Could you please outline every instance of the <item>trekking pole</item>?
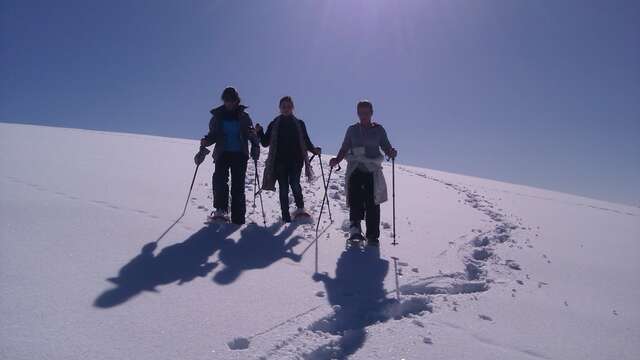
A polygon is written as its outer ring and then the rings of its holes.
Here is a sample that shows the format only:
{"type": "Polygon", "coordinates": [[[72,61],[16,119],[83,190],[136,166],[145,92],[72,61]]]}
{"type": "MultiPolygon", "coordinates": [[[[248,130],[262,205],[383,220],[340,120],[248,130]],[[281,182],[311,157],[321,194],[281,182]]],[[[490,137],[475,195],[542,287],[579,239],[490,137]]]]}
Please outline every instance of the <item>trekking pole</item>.
{"type": "Polygon", "coordinates": [[[181,214],[170,227],[166,229],[162,235],[154,242],[158,243],[184,216],[186,213],[186,211],[195,181],[199,166],[197,163],[194,173],[193,177],[188,194],[183,211],[181,214]]]}
{"type": "Polygon", "coordinates": [[[397,268],[399,258],[393,256],[392,257],[394,264],[395,280],[395,284],[396,288],[395,289],[397,300],[400,301],[399,279],[398,266],[397,268]]]}
{"type": "MultiPolygon", "coordinates": [[[[320,166],[323,183],[325,191],[325,195],[326,194],[328,189],[329,183],[327,182],[325,182],[325,178],[323,168],[321,155],[318,155],[320,166]]],[[[328,197],[327,198],[327,205],[330,221],[333,221],[328,197]]]]}
{"type": "MultiPolygon", "coordinates": [[[[316,237],[317,239],[319,227],[322,214],[324,207],[325,201],[327,197],[327,187],[325,187],[325,192],[324,194],[320,212],[319,215],[316,227],[316,237]]],[[[328,175],[328,179],[330,180],[333,170],[331,167],[328,175]]]]}
{"type": "Polygon", "coordinates": [[[201,146],[199,151],[194,158],[195,163],[196,161],[196,166],[193,177],[183,211],[179,218],[180,219],[185,215],[188,204],[190,198],[197,174],[200,164],[204,161],[205,157],[211,152],[205,147],[201,146]]]}
{"type": "MultiPolygon", "coordinates": [[[[317,241],[319,226],[320,222],[325,202],[328,199],[327,188],[325,188],[325,191],[322,204],[321,206],[321,210],[319,215],[316,227],[316,239],[317,241]]],[[[328,175],[327,182],[329,182],[333,171],[333,167],[331,167],[328,175]]],[[[336,169],[336,171],[340,171],[340,167],[338,164],[338,169],[336,169]]]]}
{"type": "Polygon", "coordinates": [[[181,218],[185,215],[188,204],[192,191],[200,164],[197,164],[195,169],[193,177],[189,190],[188,194],[183,211],[179,218],[181,218]]]}
{"type": "Polygon", "coordinates": [[[395,158],[392,158],[392,203],[393,211],[392,209],[393,223],[393,246],[397,245],[396,238],[396,215],[395,194],[395,158]]]}
{"type": "MultiPolygon", "coordinates": [[[[257,208],[256,207],[256,198],[258,194],[258,185],[257,178],[258,177],[254,176],[254,180],[253,184],[254,188],[253,205],[253,209],[257,208]]],[[[257,165],[256,167],[256,172],[257,170],[257,165]]]]}
{"type": "MultiPolygon", "coordinates": [[[[263,220],[263,224],[266,228],[266,217],[264,209],[262,194],[260,190],[257,193],[260,199],[261,208],[262,212],[263,220]]],[[[260,187],[260,183],[258,171],[258,167],[257,160],[254,159],[255,175],[257,185],[260,187]]],[[[254,195],[254,199],[255,201],[255,197],[254,195]]]]}

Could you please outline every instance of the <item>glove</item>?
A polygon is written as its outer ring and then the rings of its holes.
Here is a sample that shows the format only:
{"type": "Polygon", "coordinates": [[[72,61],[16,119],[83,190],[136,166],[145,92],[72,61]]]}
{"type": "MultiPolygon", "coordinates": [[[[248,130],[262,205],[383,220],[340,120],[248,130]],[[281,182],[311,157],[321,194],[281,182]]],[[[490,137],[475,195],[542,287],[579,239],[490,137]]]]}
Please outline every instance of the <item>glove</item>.
{"type": "Polygon", "coordinates": [[[257,146],[252,146],[251,149],[251,158],[256,161],[259,160],[260,154],[260,148],[257,146]]]}
{"type": "Polygon", "coordinates": [[[196,165],[200,165],[205,159],[206,157],[210,152],[207,148],[203,147],[201,147],[199,152],[194,156],[194,161],[196,165]]]}

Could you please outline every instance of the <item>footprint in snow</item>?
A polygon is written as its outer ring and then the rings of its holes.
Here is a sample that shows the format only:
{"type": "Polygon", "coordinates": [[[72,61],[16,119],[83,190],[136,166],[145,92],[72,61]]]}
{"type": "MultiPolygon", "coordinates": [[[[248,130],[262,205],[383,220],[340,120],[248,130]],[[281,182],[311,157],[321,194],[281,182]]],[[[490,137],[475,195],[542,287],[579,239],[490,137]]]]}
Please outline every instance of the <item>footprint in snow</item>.
{"type": "Polygon", "coordinates": [[[505,262],[506,266],[514,270],[521,270],[521,268],[519,264],[513,260],[506,260],[505,262]]]}
{"type": "Polygon", "coordinates": [[[245,350],[249,348],[250,343],[249,339],[241,337],[238,337],[228,342],[227,345],[231,350],[245,350]]]}

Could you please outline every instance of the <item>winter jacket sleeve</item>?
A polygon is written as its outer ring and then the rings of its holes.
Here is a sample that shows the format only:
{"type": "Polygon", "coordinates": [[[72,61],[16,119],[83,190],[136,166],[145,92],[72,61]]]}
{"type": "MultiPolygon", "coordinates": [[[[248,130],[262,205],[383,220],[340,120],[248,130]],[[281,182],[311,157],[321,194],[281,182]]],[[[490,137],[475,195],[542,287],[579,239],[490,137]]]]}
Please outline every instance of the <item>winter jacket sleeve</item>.
{"type": "Polygon", "coordinates": [[[209,123],[209,132],[201,139],[205,141],[205,146],[209,146],[214,144],[216,142],[216,138],[217,134],[216,133],[216,120],[215,116],[212,115],[212,116],[209,123]]]}
{"type": "Polygon", "coordinates": [[[388,155],[392,148],[392,146],[389,141],[386,131],[382,126],[378,125],[381,129],[381,133],[382,133],[380,141],[380,146],[384,152],[384,153],[388,155]]]}
{"type": "Polygon", "coordinates": [[[303,134],[305,145],[308,151],[311,151],[315,149],[315,147],[313,143],[311,141],[308,134],[304,121],[300,120],[299,119],[300,122],[303,134]]]}
{"type": "Polygon", "coordinates": [[[345,135],[344,139],[338,154],[338,157],[344,157],[351,148],[352,147],[351,138],[351,131],[352,127],[349,127],[346,132],[345,135]]]}
{"type": "Polygon", "coordinates": [[[260,141],[262,145],[262,146],[266,147],[270,146],[271,140],[272,127],[274,122],[273,120],[268,126],[267,129],[266,133],[263,133],[263,130],[260,131],[258,135],[259,135],[260,141]]]}
{"type": "Polygon", "coordinates": [[[248,127],[247,131],[248,135],[248,140],[249,140],[251,144],[250,153],[252,159],[257,160],[259,159],[260,154],[259,141],[258,136],[254,133],[253,123],[249,115],[247,113],[248,127]]]}

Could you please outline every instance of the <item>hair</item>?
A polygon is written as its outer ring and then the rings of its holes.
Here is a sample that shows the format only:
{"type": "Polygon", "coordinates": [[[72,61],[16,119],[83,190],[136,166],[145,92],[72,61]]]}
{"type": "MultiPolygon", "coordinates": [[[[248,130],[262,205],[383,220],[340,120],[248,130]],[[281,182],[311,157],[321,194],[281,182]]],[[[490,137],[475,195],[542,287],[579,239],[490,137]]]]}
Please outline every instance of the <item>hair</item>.
{"type": "Polygon", "coordinates": [[[235,102],[239,104],[241,101],[237,90],[233,87],[229,86],[224,89],[221,96],[221,100],[224,101],[228,101],[235,102]]]}
{"type": "Polygon", "coordinates": [[[288,102],[289,103],[294,107],[294,103],[291,97],[292,96],[283,96],[279,101],[279,106],[281,106],[284,102],[288,102]]]}
{"type": "Polygon", "coordinates": [[[373,107],[372,103],[368,100],[362,100],[357,103],[357,110],[359,110],[361,108],[368,108],[372,113],[373,111],[373,107]]]}

